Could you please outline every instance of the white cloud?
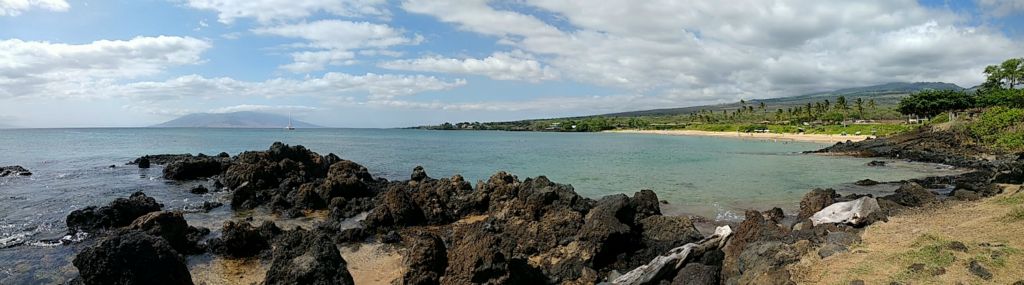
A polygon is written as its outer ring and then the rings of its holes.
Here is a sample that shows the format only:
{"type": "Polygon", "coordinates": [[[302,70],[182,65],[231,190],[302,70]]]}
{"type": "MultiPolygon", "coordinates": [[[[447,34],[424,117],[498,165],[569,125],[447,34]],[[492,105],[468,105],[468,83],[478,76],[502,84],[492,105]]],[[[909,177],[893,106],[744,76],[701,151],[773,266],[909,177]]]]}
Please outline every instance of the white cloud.
{"type": "Polygon", "coordinates": [[[18,16],[24,11],[36,8],[53,11],[63,12],[68,10],[70,6],[65,0],[0,0],[0,16],[18,16]]]}
{"type": "Polygon", "coordinates": [[[381,67],[391,69],[417,71],[483,75],[498,80],[518,80],[536,82],[547,80],[553,80],[558,78],[557,72],[526,54],[518,52],[497,52],[488,57],[481,59],[468,58],[464,59],[446,58],[436,56],[413,59],[398,60],[381,63],[381,67]]]}
{"type": "Polygon", "coordinates": [[[308,96],[325,98],[336,97],[356,93],[367,93],[367,98],[378,99],[385,99],[425,92],[451,89],[465,84],[465,80],[445,81],[432,76],[377,74],[369,73],[362,75],[354,75],[343,73],[329,72],[320,77],[307,78],[302,80],[281,78],[276,78],[263,81],[242,81],[230,78],[209,78],[197,75],[184,76],[165,81],[154,81],[136,82],[119,85],[113,85],[82,92],[92,92],[129,97],[137,100],[154,101],[193,98],[201,99],[263,97],[267,98],[301,96],[308,96]]]}
{"type": "Polygon", "coordinates": [[[262,23],[306,18],[320,12],[328,13],[333,15],[350,17],[365,16],[373,16],[384,17],[388,16],[388,11],[381,7],[386,4],[386,0],[188,0],[187,5],[193,8],[205,10],[212,10],[218,12],[218,22],[229,24],[240,18],[253,18],[262,23]]]}
{"type": "Polygon", "coordinates": [[[156,74],[170,67],[201,63],[201,53],[211,47],[209,43],[195,38],[161,36],[157,37],[137,37],[130,40],[102,40],[84,44],[68,44],[10,39],[0,41],[0,97],[35,96],[72,96],[97,84],[152,75],[156,74]]]}
{"type": "Polygon", "coordinates": [[[978,6],[987,14],[999,17],[1003,17],[1024,12],[1024,0],[977,0],[978,6]]]}
{"type": "Polygon", "coordinates": [[[294,62],[281,68],[298,73],[322,70],[328,65],[340,65],[351,64],[355,57],[354,51],[370,51],[380,53],[387,53],[386,49],[393,46],[402,45],[414,45],[424,41],[420,35],[406,36],[404,31],[382,24],[336,20],[323,20],[313,22],[282,25],[252,29],[255,34],[270,35],[302,39],[307,42],[292,45],[305,49],[314,49],[310,51],[299,51],[291,54],[294,62]]]}
{"type": "Polygon", "coordinates": [[[676,105],[688,104],[711,97],[727,100],[772,97],[828,89],[896,81],[939,80],[970,86],[982,80],[981,67],[1018,54],[1024,47],[997,31],[967,25],[961,16],[946,10],[927,8],[912,0],[886,1],[823,1],[809,0],[775,1],[745,0],[724,5],[719,1],[582,1],[531,0],[503,5],[500,9],[485,1],[406,0],[401,6],[409,12],[429,15],[464,30],[495,37],[496,42],[544,58],[542,62],[568,79],[673,99],[676,105]],[[558,21],[558,26],[520,11],[539,11],[558,21]]]}

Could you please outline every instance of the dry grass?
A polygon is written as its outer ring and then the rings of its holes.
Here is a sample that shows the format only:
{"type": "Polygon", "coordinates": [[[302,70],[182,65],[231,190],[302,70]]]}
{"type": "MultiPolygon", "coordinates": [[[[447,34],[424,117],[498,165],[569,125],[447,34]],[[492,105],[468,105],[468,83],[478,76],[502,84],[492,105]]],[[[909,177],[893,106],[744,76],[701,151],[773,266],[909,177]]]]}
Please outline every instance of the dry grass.
{"type": "MultiPolygon", "coordinates": [[[[853,280],[864,280],[866,284],[888,284],[894,281],[906,284],[1008,284],[1024,279],[1024,235],[1024,219],[1008,219],[1024,212],[1018,204],[1024,204],[1024,193],[1006,194],[977,202],[952,202],[910,212],[891,218],[889,222],[872,225],[864,233],[862,243],[852,248],[850,252],[837,254],[821,260],[814,251],[803,257],[799,263],[790,267],[794,280],[801,284],[847,284],[853,280]],[[995,275],[992,280],[984,280],[971,274],[966,267],[973,260],[977,260],[995,275]],[[955,250],[949,246],[955,242],[963,243],[968,248],[966,252],[955,250]],[[908,268],[915,263],[925,264],[925,269],[917,271],[908,268]]],[[[1019,186],[1013,186],[1005,192],[1016,193],[1019,186]]]]}

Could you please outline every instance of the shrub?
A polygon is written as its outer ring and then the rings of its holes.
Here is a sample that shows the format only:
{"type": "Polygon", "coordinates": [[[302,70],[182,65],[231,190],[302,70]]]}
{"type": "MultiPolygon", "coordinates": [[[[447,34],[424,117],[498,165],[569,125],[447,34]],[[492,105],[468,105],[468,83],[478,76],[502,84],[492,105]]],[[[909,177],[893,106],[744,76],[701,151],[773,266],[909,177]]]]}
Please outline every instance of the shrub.
{"type": "Polygon", "coordinates": [[[979,140],[982,144],[999,149],[1012,151],[1024,149],[1024,109],[1012,108],[997,106],[989,109],[982,113],[981,117],[967,127],[969,132],[975,139],[979,140]]]}

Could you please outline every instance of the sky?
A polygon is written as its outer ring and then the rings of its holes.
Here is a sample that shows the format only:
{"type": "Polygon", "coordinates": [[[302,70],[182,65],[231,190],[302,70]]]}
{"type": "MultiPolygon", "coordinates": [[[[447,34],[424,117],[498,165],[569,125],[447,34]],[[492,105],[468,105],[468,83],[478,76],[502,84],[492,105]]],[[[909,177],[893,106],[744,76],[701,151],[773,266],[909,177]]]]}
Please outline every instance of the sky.
{"type": "Polygon", "coordinates": [[[984,66],[1024,55],[1024,0],[915,1],[911,0],[738,0],[734,1],[536,0],[496,1],[470,0],[145,0],[78,1],[74,0],[0,0],[0,124],[28,127],[130,127],[151,125],[193,112],[257,111],[290,114],[297,119],[331,127],[399,127],[462,121],[496,121],[581,115],[731,102],[893,82],[940,81],[971,87],[982,82],[984,66]]]}

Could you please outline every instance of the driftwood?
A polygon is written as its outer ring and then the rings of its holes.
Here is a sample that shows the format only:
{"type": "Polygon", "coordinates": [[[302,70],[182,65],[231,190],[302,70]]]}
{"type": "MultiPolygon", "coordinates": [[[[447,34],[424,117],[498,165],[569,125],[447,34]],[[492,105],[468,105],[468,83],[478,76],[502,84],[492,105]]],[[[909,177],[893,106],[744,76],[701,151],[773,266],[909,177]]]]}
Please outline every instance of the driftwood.
{"type": "Polygon", "coordinates": [[[810,219],[815,226],[822,224],[833,223],[845,223],[853,225],[858,225],[864,222],[867,217],[872,213],[880,209],[877,199],[869,197],[864,197],[852,201],[835,203],[814,214],[810,219]]]}
{"type": "Polygon", "coordinates": [[[650,284],[671,273],[677,272],[683,267],[690,256],[700,256],[709,251],[723,247],[728,238],[732,233],[730,226],[721,226],[716,229],[713,235],[696,243],[689,243],[671,250],[665,255],[659,256],[655,258],[650,262],[620,276],[610,283],[620,285],[641,285],[650,284]]]}

